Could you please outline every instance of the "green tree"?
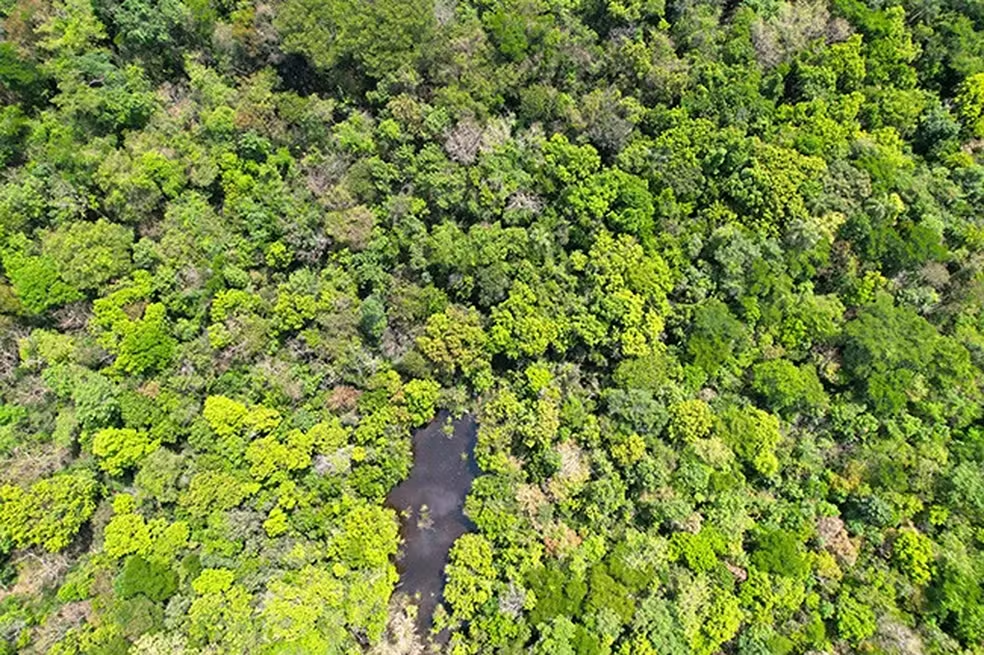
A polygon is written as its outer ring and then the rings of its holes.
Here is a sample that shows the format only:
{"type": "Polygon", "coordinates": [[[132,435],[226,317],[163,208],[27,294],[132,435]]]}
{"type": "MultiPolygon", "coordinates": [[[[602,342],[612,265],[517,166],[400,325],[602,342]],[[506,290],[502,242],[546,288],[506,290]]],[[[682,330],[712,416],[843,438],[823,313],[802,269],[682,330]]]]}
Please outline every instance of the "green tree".
{"type": "Polygon", "coordinates": [[[104,549],[107,554],[115,558],[120,558],[131,554],[146,555],[150,553],[153,545],[151,529],[142,515],[137,513],[134,498],[127,494],[119,494],[113,500],[113,508],[114,514],[105,528],[104,536],[105,540],[104,549]]]}
{"type": "Polygon", "coordinates": [[[491,316],[492,322],[489,331],[489,347],[494,352],[503,353],[512,359],[543,356],[549,347],[561,347],[563,324],[551,315],[546,299],[542,298],[526,282],[518,281],[513,284],[506,299],[492,310],[491,316]]]}
{"type": "Polygon", "coordinates": [[[456,306],[449,306],[441,313],[431,315],[427,320],[423,334],[417,338],[417,346],[421,351],[437,368],[442,375],[449,377],[459,371],[472,381],[479,389],[487,387],[491,382],[491,368],[490,359],[486,351],[488,337],[482,326],[482,317],[475,309],[456,306]]]}
{"type": "Polygon", "coordinates": [[[746,328],[730,311],[724,303],[716,299],[712,299],[705,302],[696,310],[686,348],[694,363],[710,376],[718,374],[720,370],[736,367],[736,358],[748,346],[748,338],[746,328]]]}
{"type": "Polygon", "coordinates": [[[398,543],[398,526],[392,510],[365,504],[360,504],[347,513],[342,522],[342,530],[333,541],[333,549],[349,566],[356,567],[378,568],[386,566],[391,556],[395,554],[398,543]]]}
{"type": "MultiPolygon", "coordinates": [[[[601,324],[608,327],[617,352],[623,356],[643,356],[660,352],[664,318],[669,313],[667,294],[672,285],[671,271],[659,253],[646,251],[635,238],[626,234],[615,236],[602,229],[595,239],[585,260],[572,255],[572,262],[575,268],[584,268],[587,287],[583,290],[589,299],[588,308],[601,324]]],[[[586,325],[579,320],[572,326],[590,346],[597,340],[593,329],[585,330],[586,325]]]]}
{"type": "Polygon", "coordinates": [[[10,281],[15,295],[26,310],[33,314],[39,314],[53,307],[57,307],[82,298],[81,291],[64,281],[59,272],[58,262],[50,256],[31,254],[29,243],[23,235],[19,234],[8,240],[7,245],[2,252],[2,259],[5,272],[10,281]]]}
{"type": "Polygon", "coordinates": [[[344,645],[353,646],[353,637],[346,631],[343,602],[345,598],[345,581],[337,578],[325,569],[314,566],[308,566],[303,569],[273,581],[270,586],[270,597],[261,611],[265,640],[272,644],[287,647],[328,652],[341,649],[344,645]]]}
{"type": "Polygon", "coordinates": [[[291,0],[283,5],[277,17],[278,26],[283,34],[286,49],[306,54],[318,68],[329,69],[347,60],[355,60],[369,76],[379,79],[400,72],[409,67],[411,73],[422,57],[435,29],[433,9],[429,4],[417,1],[407,3],[388,0],[367,5],[349,0],[335,0],[327,3],[304,0],[291,0]]]}
{"type": "Polygon", "coordinates": [[[850,593],[845,591],[838,596],[836,610],[838,634],[853,645],[857,645],[875,634],[876,627],[876,620],[873,610],[867,605],[850,593]]]}
{"type": "Polygon", "coordinates": [[[918,585],[925,585],[929,583],[931,578],[934,557],[932,540],[914,528],[903,528],[899,533],[892,546],[892,559],[913,582],[918,585]]]}
{"type": "Polygon", "coordinates": [[[181,455],[166,448],[158,448],[142,459],[139,469],[134,477],[134,484],[138,490],[139,495],[152,498],[162,505],[176,502],[178,498],[179,484],[187,466],[187,460],[181,455]]]}
{"type": "Polygon", "coordinates": [[[718,431],[722,438],[743,461],[759,474],[767,477],[775,475],[779,470],[779,463],[776,453],[776,448],[782,440],[779,419],[775,416],[754,407],[731,407],[719,414],[718,431]]]}
{"type": "Polygon", "coordinates": [[[824,409],[828,401],[826,393],[814,367],[810,364],[799,367],[787,360],[777,359],[756,364],[752,370],[752,388],[763,398],[770,408],[786,416],[790,413],[800,412],[811,413],[824,409]]]}
{"type": "Polygon", "coordinates": [[[58,474],[39,480],[26,489],[12,485],[0,485],[0,541],[11,542],[18,547],[39,546],[50,552],[60,551],[67,547],[80,529],[94,513],[99,486],[90,471],[80,470],[58,474]]]}
{"type": "Polygon", "coordinates": [[[692,443],[701,438],[705,437],[710,433],[715,421],[713,412],[710,407],[705,401],[698,399],[690,399],[675,403],[670,406],[670,421],[667,427],[667,432],[671,439],[685,443],[692,443]]]}
{"type": "Polygon", "coordinates": [[[575,617],[579,615],[582,602],[587,593],[587,584],[581,576],[556,564],[538,566],[527,575],[527,584],[535,599],[535,605],[529,615],[529,620],[535,625],[546,624],[556,617],[562,616],[575,617]]]}
{"type": "Polygon", "coordinates": [[[159,447],[159,442],[152,440],[148,433],[128,428],[106,428],[96,433],[93,438],[92,451],[95,456],[100,459],[100,467],[111,475],[119,475],[126,470],[138,465],[144,457],[151,453],[159,447]]]}
{"type": "Polygon", "coordinates": [[[70,287],[84,291],[98,290],[107,283],[128,273],[131,266],[130,253],[133,241],[132,230],[109,222],[104,219],[100,219],[95,222],[75,222],[63,228],[41,233],[41,255],[56,263],[60,278],[70,287]]]}
{"type": "Polygon", "coordinates": [[[195,595],[188,610],[189,625],[188,632],[194,643],[204,647],[210,646],[221,653],[245,652],[255,647],[257,639],[251,606],[252,597],[244,586],[235,582],[234,574],[226,569],[205,569],[192,583],[195,595]]]}
{"type": "Polygon", "coordinates": [[[575,646],[577,627],[568,617],[556,617],[552,622],[542,625],[539,638],[531,652],[537,655],[575,655],[579,652],[575,646]]]}
{"type": "Polygon", "coordinates": [[[984,137],[984,73],[979,73],[965,79],[958,90],[957,101],[958,114],[968,131],[976,137],[984,137]]]}
{"type": "Polygon", "coordinates": [[[708,655],[715,652],[736,635],[741,624],[741,612],[738,599],[724,589],[712,588],[704,578],[697,578],[687,587],[681,590],[677,603],[682,632],[690,652],[708,655]]]}
{"type": "Polygon", "coordinates": [[[468,621],[487,602],[491,599],[496,578],[493,563],[492,546],[486,538],[477,534],[465,534],[456,541],[450,552],[450,561],[446,568],[447,583],[444,592],[444,597],[451,607],[455,618],[468,621]]]}
{"type": "Polygon", "coordinates": [[[139,556],[132,556],[127,559],[120,573],[115,580],[114,586],[117,594],[120,598],[127,599],[142,595],[156,602],[164,601],[171,597],[178,589],[178,574],[168,567],[139,556]]]}
{"type": "Polygon", "coordinates": [[[143,317],[127,326],[121,337],[115,366],[124,372],[138,374],[159,370],[167,366],[173,357],[177,342],[170,334],[166,319],[166,310],[162,304],[152,303],[146,307],[143,317]]]}
{"type": "Polygon", "coordinates": [[[599,565],[592,569],[589,579],[589,590],[585,603],[585,608],[596,613],[607,612],[612,612],[623,625],[631,622],[635,612],[635,600],[629,590],[609,575],[605,566],[599,565]]]}
{"type": "Polygon", "coordinates": [[[803,579],[807,577],[810,571],[809,561],[804,553],[801,545],[794,535],[782,529],[768,529],[763,531],[754,538],[754,549],[750,557],[751,564],[768,573],[803,579]]]}
{"type": "Polygon", "coordinates": [[[895,306],[888,294],[880,294],[874,302],[864,308],[855,319],[846,325],[844,331],[847,342],[844,349],[845,364],[851,379],[863,392],[875,411],[883,415],[897,413],[906,407],[910,401],[925,400],[931,389],[959,388],[972,395],[978,393],[973,373],[970,369],[966,350],[960,345],[940,336],[933,325],[910,309],[895,306]]]}
{"type": "Polygon", "coordinates": [[[403,387],[403,392],[406,405],[410,418],[411,425],[417,426],[425,424],[433,418],[440,391],[440,385],[432,380],[425,380],[415,379],[407,382],[403,387]]]}

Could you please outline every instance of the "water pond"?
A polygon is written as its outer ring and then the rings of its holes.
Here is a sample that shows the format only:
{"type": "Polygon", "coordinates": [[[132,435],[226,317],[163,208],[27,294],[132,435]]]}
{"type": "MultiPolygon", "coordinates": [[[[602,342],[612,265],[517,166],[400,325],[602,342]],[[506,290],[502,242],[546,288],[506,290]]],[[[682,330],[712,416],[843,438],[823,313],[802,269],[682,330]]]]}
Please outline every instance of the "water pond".
{"type": "Polygon", "coordinates": [[[409,477],[389,493],[385,503],[400,514],[403,545],[396,561],[400,577],[398,590],[414,599],[418,607],[417,627],[420,634],[426,636],[431,626],[434,611],[441,600],[444,584],[444,571],[450,548],[459,536],[474,529],[473,524],[464,516],[464,501],[473,480],[479,472],[474,459],[474,448],[476,440],[476,423],[473,415],[467,414],[453,422],[453,430],[446,430],[448,415],[443,412],[430,424],[416,432],[413,437],[414,463],[409,477]]]}

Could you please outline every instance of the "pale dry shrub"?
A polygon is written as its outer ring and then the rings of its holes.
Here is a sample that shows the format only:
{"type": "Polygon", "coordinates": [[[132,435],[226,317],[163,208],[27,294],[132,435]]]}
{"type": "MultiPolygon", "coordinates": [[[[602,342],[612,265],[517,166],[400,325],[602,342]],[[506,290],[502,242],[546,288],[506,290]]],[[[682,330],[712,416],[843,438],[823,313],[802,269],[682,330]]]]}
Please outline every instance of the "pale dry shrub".
{"type": "Polygon", "coordinates": [[[405,594],[397,593],[392,596],[389,608],[389,615],[387,625],[382,639],[369,650],[369,655],[419,655],[424,653],[424,643],[417,631],[416,622],[417,608],[405,594]]]}
{"type": "Polygon", "coordinates": [[[537,216],[541,212],[544,206],[544,201],[538,195],[533,192],[524,190],[513,193],[509,198],[506,207],[506,211],[527,211],[537,216]]]}
{"type": "Polygon", "coordinates": [[[857,548],[848,535],[844,527],[844,522],[838,517],[822,517],[817,524],[817,532],[821,545],[840,560],[849,565],[853,565],[856,561],[858,556],[857,548]]]}
{"type": "Polygon", "coordinates": [[[483,131],[482,127],[471,117],[466,117],[458,122],[454,127],[449,130],[445,138],[444,147],[449,157],[456,162],[465,165],[473,164],[476,160],[482,143],[483,131]]]}
{"type": "Polygon", "coordinates": [[[553,556],[558,557],[563,557],[575,550],[583,541],[579,534],[563,522],[556,521],[546,527],[544,537],[544,542],[547,552],[553,556]]]}
{"type": "Polygon", "coordinates": [[[354,251],[361,251],[368,246],[372,231],[375,224],[375,214],[366,205],[358,205],[347,209],[330,212],[326,215],[325,224],[326,233],[336,242],[354,251]]]}
{"type": "Polygon", "coordinates": [[[500,614],[514,618],[518,618],[522,612],[525,606],[527,596],[526,591],[521,587],[510,581],[508,588],[499,596],[499,610],[500,614]]]}
{"type": "Polygon", "coordinates": [[[547,488],[551,496],[558,500],[566,498],[578,492],[590,476],[590,467],[580,447],[574,441],[567,441],[558,445],[556,449],[560,459],[560,465],[557,471],[547,483],[547,488]]]}
{"type": "Polygon", "coordinates": [[[168,634],[157,632],[142,635],[131,647],[130,655],[190,655],[191,651],[187,645],[185,637],[180,634],[168,634]]]}
{"type": "Polygon", "coordinates": [[[873,639],[882,652],[892,655],[922,655],[924,651],[922,640],[916,632],[899,621],[887,616],[882,616],[878,621],[876,634],[873,639]]]}
{"type": "Polygon", "coordinates": [[[29,446],[19,446],[7,457],[0,461],[0,483],[26,485],[53,474],[68,464],[72,458],[72,452],[64,446],[52,443],[29,446]]]}
{"type": "Polygon", "coordinates": [[[91,601],[79,601],[64,604],[53,614],[48,616],[42,624],[34,629],[29,649],[22,651],[26,654],[49,652],[65,635],[70,629],[78,627],[92,615],[91,601]]]}
{"type": "Polygon", "coordinates": [[[517,501],[521,509],[535,526],[540,527],[539,518],[543,509],[549,505],[549,500],[547,496],[538,486],[530,484],[520,484],[517,489],[516,496],[517,501]]]}
{"type": "Polygon", "coordinates": [[[783,3],[775,15],[765,19],[759,18],[751,25],[751,36],[758,60],[761,65],[771,68],[790,58],[807,47],[811,42],[828,34],[828,26],[831,22],[826,2],[822,0],[810,0],[805,2],[783,3]]]}

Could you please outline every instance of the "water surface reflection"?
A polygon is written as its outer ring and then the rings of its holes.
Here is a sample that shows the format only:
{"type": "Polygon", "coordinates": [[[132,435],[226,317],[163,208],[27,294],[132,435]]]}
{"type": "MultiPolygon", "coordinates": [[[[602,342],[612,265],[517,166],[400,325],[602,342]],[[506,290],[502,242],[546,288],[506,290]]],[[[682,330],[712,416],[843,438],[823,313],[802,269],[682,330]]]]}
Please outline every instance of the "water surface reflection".
{"type": "Polygon", "coordinates": [[[389,493],[385,503],[400,513],[403,544],[397,563],[400,579],[398,590],[416,599],[419,609],[417,623],[421,635],[425,637],[431,626],[434,611],[440,601],[444,585],[444,571],[450,547],[459,536],[475,528],[463,513],[464,501],[473,480],[479,472],[474,459],[474,449],[476,438],[476,423],[473,416],[468,414],[453,422],[453,432],[449,433],[444,429],[449,415],[442,412],[432,423],[416,432],[413,437],[414,463],[409,477],[389,493]]]}

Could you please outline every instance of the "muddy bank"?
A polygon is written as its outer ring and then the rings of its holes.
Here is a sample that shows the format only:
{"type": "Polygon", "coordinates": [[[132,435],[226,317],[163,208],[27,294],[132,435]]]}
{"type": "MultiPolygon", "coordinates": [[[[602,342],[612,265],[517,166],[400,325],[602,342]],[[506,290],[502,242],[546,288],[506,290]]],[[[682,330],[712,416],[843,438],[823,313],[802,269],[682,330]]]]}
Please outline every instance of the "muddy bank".
{"type": "Polygon", "coordinates": [[[417,626],[421,636],[426,636],[431,627],[434,610],[440,602],[444,584],[444,571],[450,547],[459,536],[474,529],[473,525],[464,515],[464,500],[478,471],[474,458],[476,423],[474,417],[468,414],[453,422],[453,432],[449,434],[444,431],[448,415],[442,412],[433,422],[416,432],[413,437],[414,463],[409,477],[389,493],[385,503],[400,513],[403,545],[396,561],[400,579],[398,590],[414,599],[419,608],[417,626]]]}

